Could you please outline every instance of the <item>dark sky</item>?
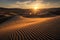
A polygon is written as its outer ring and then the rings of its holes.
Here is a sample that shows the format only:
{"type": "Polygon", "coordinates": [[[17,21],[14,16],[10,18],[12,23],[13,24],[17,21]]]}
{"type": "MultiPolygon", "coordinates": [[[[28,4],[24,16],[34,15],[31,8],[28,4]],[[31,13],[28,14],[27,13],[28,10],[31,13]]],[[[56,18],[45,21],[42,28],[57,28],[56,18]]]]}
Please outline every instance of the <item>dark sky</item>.
{"type": "MultiPolygon", "coordinates": [[[[0,2],[12,2],[21,1],[19,2],[26,1],[36,1],[34,0],[0,0],[0,2]]],[[[56,3],[60,2],[60,0],[42,0],[45,2],[51,2],[56,3]]]]}
{"type": "MultiPolygon", "coordinates": [[[[29,5],[27,4],[28,2],[30,6],[30,4],[31,4],[35,2],[36,1],[42,1],[42,4],[49,4],[48,7],[51,6],[51,7],[55,6],[53,7],[57,6],[58,7],[59,6],[60,8],[60,0],[0,0],[0,6],[6,7],[4,6],[12,4],[15,5],[17,4],[16,3],[20,4],[20,6],[24,7],[21,5],[23,4],[24,6],[29,5]],[[32,1],[30,2],[27,1],[32,1]],[[25,2],[26,2],[27,2],[26,4],[25,2]],[[22,2],[22,3],[21,3],[21,2],[22,2]],[[14,3],[15,3],[15,4],[14,4],[14,3]]],[[[40,2],[40,4],[41,4],[41,3],[40,2]]]]}

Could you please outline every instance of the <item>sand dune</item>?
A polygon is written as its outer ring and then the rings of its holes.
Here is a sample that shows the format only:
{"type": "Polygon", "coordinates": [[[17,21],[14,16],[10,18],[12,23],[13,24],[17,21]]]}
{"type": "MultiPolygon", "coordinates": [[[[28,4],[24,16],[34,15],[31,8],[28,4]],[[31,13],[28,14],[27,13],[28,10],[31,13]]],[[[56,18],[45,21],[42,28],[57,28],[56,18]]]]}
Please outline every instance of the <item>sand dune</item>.
{"type": "Polygon", "coordinates": [[[10,30],[7,30],[7,31],[2,31],[3,28],[0,29],[0,35],[1,35],[1,33],[3,33],[4,35],[0,36],[0,38],[1,40],[57,40],[60,39],[60,31],[59,30],[60,30],[60,16],[57,17],[51,17],[51,18],[24,18],[22,17],[24,19],[21,19],[21,20],[19,18],[16,20],[14,19],[15,21],[10,21],[7,26],[7,22],[6,25],[3,24],[3,25],[8,27],[8,29],[10,29],[10,30]],[[12,25],[13,28],[12,29],[11,30],[9,26],[11,26],[12,25]],[[23,26],[23,28],[20,28],[21,26],[20,26],[20,23],[23,26]],[[17,28],[14,27],[13,25],[17,26],[17,28]],[[15,22],[15,21],[17,21],[15,22]],[[14,29],[12,30],[12,29],[14,29]],[[4,33],[4,32],[6,32],[4,33]],[[11,23],[10,22],[11,22],[11,23]],[[18,24],[19,24],[19,25],[18,24]],[[19,26],[19,27],[18,27],[19,26]],[[2,31],[2,32],[1,31],[2,31]]]}

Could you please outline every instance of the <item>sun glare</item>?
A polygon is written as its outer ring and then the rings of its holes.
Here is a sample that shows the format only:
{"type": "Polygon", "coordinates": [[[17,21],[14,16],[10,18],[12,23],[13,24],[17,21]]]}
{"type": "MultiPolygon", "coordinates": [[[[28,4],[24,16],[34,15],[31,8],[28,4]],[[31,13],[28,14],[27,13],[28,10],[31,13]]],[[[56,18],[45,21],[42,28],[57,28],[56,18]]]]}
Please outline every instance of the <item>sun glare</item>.
{"type": "Polygon", "coordinates": [[[32,13],[32,14],[36,15],[39,11],[41,4],[37,2],[31,5],[32,13]]]}
{"type": "Polygon", "coordinates": [[[36,6],[35,4],[33,9],[37,10],[38,8],[39,10],[39,7],[37,3],[36,6]]]}
{"type": "Polygon", "coordinates": [[[34,10],[38,10],[39,9],[39,5],[37,4],[36,3],[33,7],[34,10]]]}
{"type": "Polygon", "coordinates": [[[37,10],[39,8],[36,6],[35,5],[34,10],[37,10]]]}
{"type": "Polygon", "coordinates": [[[40,5],[36,3],[36,4],[33,5],[32,8],[34,14],[36,14],[38,11],[39,8],[40,10],[39,6],[40,5]]]}

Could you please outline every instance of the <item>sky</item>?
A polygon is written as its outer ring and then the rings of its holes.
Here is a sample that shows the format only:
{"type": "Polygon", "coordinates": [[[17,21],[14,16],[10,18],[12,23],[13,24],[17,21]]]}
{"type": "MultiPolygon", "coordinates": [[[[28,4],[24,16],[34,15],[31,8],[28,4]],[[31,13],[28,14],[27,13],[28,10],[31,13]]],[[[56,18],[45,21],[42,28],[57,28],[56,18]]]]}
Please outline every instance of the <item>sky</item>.
{"type": "Polygon", "coordinates": [[[20,8],[27,9],[35,7],[33,6],[37,4],[39,5],[39,8],[49,8],[60,7],[60,0],[0,0],[0,7],[11,8],[20,8]]]}

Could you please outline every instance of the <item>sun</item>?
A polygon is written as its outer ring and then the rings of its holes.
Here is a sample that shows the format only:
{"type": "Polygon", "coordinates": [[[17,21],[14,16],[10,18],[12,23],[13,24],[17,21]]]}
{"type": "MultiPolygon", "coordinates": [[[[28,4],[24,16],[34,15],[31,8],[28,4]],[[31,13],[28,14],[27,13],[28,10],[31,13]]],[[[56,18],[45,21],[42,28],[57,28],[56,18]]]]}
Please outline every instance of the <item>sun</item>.
{"type": "Polygon", "coordinates": [[[35,4],[33,4],[32,9],[35,13],[36,12],[40,9],[40,5],[37,3],[35,4]]]}
{"type": "Polygon", "coordinates": [[[37,4],[36,3],[33,7],[34,10],[38,10],[39,9],[39,5],[37,4]]]}
{"type": "Polygon", "coordinates": [[[33,12],[35,12],[35,13],[40,9],[39,4],[34,4],[32,8],[33,12]]]}
{"type": "Polygon", "coordinates": [[[36,15],[39,11],[40,7],[40,4],[38,3],[33,4],[31,6],[32,10],[32,14],[36,15]]]}
{"type": "Polygon", "coordinates": [[[39,8],[36,6],[32,9],[37,10],[39,8]]]}

